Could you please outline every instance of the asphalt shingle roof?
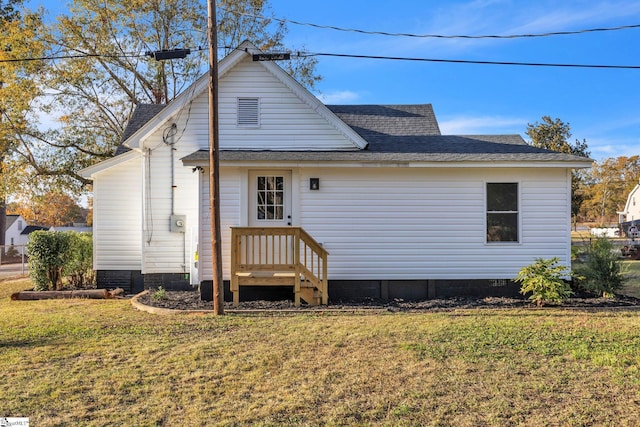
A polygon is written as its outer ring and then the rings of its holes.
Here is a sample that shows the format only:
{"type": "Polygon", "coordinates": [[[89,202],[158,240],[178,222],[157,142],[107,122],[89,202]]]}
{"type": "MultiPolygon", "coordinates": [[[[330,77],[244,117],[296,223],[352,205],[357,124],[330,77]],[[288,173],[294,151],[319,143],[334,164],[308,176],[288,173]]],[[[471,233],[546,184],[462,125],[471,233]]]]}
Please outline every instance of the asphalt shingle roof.
{"type": "MultiPolygon", "coordinates": [[[[417,105],[327,105],[329,109],[367,141],[368,145],[365,150],[342,151],[245,151],[220,150],[220,161],[345,161],[395,162],[517,161],[536,161],[585,162],[589,159],[569,154],[561,153],[534,147],[528,144],[518,135],[441,135],[431,104],[417,105]]],[[[136,108],[121,140],[125,141],[166,106],[140,103],[136,108]]],[[[208,160],[208,150],[201,150],[181,159],[187,163],[198,163],[208,160]]],[[[116,152],[117,155],[125,152],[129,149],[121,144],[116,152]]]]}
{"type": "Polygon", "coordinates": [[[379,139],[391,136],[416,136],[441,135],[440,130],[431,104],[418,104],[414,105],[327,105],[327,107],[343,121],[369,142],[373,142],[379,139]]]}
{"type": "Polygon", "coordinates": [[[129,147],[123,146],[124,142],[162,110],[167,105],[157,104],[138,104],[135,109],[126,127],[121,139],[120,145],[116,148],[115,155],[118,155],[130,151],[129,147]]]}

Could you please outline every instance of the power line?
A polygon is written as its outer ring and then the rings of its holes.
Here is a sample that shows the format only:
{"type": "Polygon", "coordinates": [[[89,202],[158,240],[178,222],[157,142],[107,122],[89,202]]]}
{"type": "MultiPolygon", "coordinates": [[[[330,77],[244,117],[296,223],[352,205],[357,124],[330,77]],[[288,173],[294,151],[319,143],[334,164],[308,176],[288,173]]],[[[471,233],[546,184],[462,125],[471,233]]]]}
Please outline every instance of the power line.
{"type": "MultiPolygon", "coordinates": [[[[591,64],[571,64],[499,61],[466,60],[458,59],[446,59],[402,57],[371,55],[347,54],[319,52],[290,52],[290,56],[295,56],[303,58],[308,57],[319,56],[345,58],[388,60],[422,62],[448,63],[487,65],[524,66],[547,67],[581,68],[604,69],[640,69],[640,65],[613,65],[591,64]]],[[[71,59],[94,58],[129,58],[150,56],[148,52],[146,53],[114,54],[82,54],[27,58],[0,59],[0,63],[13,62],[44,61],[48,60],[71,59]]],[[[204,50],[204,48],[195,48],[190,51],[199,51],[204,50]]],[[[219,49],[225,49],[229,47],[219,47],[219,49]]]]}
{"type": "Polygon", "coordinates": [[[0,59],[0,63],[20,62],[43,61],[53,60],[68,59],[98,58],[130,58],[147,56],[144,54],[135,54],[130,54],[84,54],[66,55],[52,56],[38,57],[22,58],[18,58],[0,59]]]}
{"type": "Polygon", "coordinates": [[[176,51],[188,51],[192,52],[205,50],[205,48],[199,47],[198,48],[188,49],[180,49],[160,51],[140,53],[134,53],[134,52],[119,54],[97,54],[88,53],[69,55],[60,55],[39,57],[21,58],[14,58],[0,59],[0,63],[24,62],[57,60],[68,59],[104,58],[139,58],[147,56],[156,57],[155,55],[159,55],[160,59],[167,59],[163,55],[167,53],[172,53],[176,51]]]}
{"type": "Polygon", "coordinates": [[[543,63],[521,62],[497,61],[466,60],[450,59],[415,58],[409,57],[399,57],[368,55],[362,55],[348,54],[309,52],[298,52],[292,55],[303,57],[322,56],[331,57],[365,59],[395,60],[400,61],[433,62],[442,63],[476,64],[485,65],[501,65],[524,66],[550,67],[585,68],[610,69],[640,69],[640,65],[604,65],[582,64],[543,63]]]}
{"type": "Polygon", "coordinates": [[[295,25],[304,26],[321,29],[327,29],[344,32],[350,32],[369,35],[377,35],[397,37],[424,38],[455,39],[503,39],[532,38],[570,35],[574,35],[598,32],[602,32],[615,31],[640,28],[640,24],[624,25],[612,27],[595,28],[570,31],[562,31],[542,33],[504,35],[451,35],[429,34],[399,33],[366,30],[340,27],[331,25],[324,25],[282,18],[272,17],[268,17],[237,11],[233,11],[220,7],[218,8],[235,15],[248,17],[260,20],[267,21],[271,20],[285,24],[290,23],[295,25]]]}

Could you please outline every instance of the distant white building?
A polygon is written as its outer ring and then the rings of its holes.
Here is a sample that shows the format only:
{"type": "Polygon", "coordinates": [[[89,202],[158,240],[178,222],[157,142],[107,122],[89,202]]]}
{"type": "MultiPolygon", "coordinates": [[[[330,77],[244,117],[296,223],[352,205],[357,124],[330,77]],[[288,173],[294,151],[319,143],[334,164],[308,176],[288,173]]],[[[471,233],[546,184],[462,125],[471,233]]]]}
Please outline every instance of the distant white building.
{"type": "Polygon", "coordinates": [[[19,246],[26,245],[28,239],[28,235],[22,234],[28,225],[24,218],[20,215],[6,215],[6,230],[4,246],[19,246]]]}
{"type": "Polygon", "coordinates": [[[637,184],[631,191],[628,195],[624,210],[618,213],[620,217],[620,223],[633,221],[636,220],[640,220],[640,184],[637,184]]]}

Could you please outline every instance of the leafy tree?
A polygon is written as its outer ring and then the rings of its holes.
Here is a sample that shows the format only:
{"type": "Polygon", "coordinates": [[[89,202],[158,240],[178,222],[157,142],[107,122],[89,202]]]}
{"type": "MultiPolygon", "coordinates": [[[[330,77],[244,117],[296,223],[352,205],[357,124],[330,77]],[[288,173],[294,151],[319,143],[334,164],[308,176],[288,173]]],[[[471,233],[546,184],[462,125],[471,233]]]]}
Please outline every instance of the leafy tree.
{"type": "Polygon", "coordinates": [[[9,204],[8,210],[14,214],[19,214],[30,224],[34,225],[53,226],[66,226],[74,223],[86,221],[86,213],[76,202],[71,196],[59,191],[49,191],[42,194],[29,194],[23,195],[19,200],[9,204]]]}
{"type": "MultiPolygon", "coordinates": [[[[78,189],[90,182],[77,174],[78,170],[111,156],[119,142],[127,121],[136,105],[141,103],[164,104],[175,98],[202,74],[206,65],[207,49],[196,49],[207,45],[205,4],[198,0],[73,0],[69,13],[61,16],[42,37],[56,55],[79,57],[52,62],[46,82],[48,95],[39,106],[46,112],[59,118],[59,128],[31,132],[20,147],[20,155],[39,176],[54,180],[54,186],[78,189]],[[169,61],[156,61],[144,53],[175,48],[190,48],[194,51],[184,59],[169,61]]],[[[246,38],[265,50],[282,49],[286,28],[284,24],[256,17],[270,14],[267,0],[221,0],[219,4],[219,38],[226,46],[226,52],[246,38]]],[[[300,75],[303,82],[311,87],[318,79],[314,72],[315,59],[305,59],[289,68],[300,75]]]]}
{"type": "MultiPolygon", "coordinates": [[[[542,116],[542,123],[537,122],[533,124],[528,124],[526,133],[531,139],[530,144],[536,147],[589,158],[590,154],[586,140],[580,141],[576,139],[573,144],[568,141],[572,136],[569,123],[565,123],[558,118],[552,120],[550,116],[542,116]]],[[[572,172],[572,204],[571,209],[575,224],[577,220],[580,209],[584,201],[584,172],[577,170],[572,172]]]]}
{"type": "Polygon", "coordinates": [[[640,156],[635,155],[630,157],[622,156],[615,158],[609,158],[595,164],[585,176],[583,191],[585,200],[581,212],[585,217],[603,222],[617,221],[617,212],[622,211],[625,207],[627,196],[639,181],[640,177],[640,156]]]}
{"type": "Polygon", "coordinates": [[[41,29],[41,21],[39,15],[20,11],[22,0],[0,1],[0,167],[0,243],[5,241],[6,215],[6,198],[17,186],[16,181],[23,169],[13,164],[15,148],[19,145],[21,138],[36,121],[31,113],[32,102],[39,93],[38,79],[43,64],[37,61],[16,61],[16,59],[38,57],[43,50],[43,45],[36,40],[36,35],[41,29]]]}

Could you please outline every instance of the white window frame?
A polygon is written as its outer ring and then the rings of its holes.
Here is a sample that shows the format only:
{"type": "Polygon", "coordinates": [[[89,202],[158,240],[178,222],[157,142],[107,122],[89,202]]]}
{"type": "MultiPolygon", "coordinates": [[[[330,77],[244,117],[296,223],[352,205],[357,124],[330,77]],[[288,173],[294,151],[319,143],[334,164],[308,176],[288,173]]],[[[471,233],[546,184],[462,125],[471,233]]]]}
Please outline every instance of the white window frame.
{"type": "Polygon", "coordinates": [[[521,207],[522,205],[521,200],[522,186],[520,182],[516,181],[487,181],[484,186],[485,198],[485,211],[484,213],[485,217],[484,221],[485,225],[485,243],[489,245],[517,245],[521,243],[522,239],[522,222],[521,207]],[[513,241],[509,240],[505,240],[493,241],[488,239],[488,218],[490,213],[495,214],[516,214],[517,218],[516,221],[517,231],[517,239],[513,241]],[[515,184],[517,187],[517,193],[516,197],[517,205],[516,210],[502,211],[489,211],[488,188],[489,184],[515,184]]]}

